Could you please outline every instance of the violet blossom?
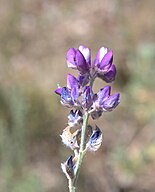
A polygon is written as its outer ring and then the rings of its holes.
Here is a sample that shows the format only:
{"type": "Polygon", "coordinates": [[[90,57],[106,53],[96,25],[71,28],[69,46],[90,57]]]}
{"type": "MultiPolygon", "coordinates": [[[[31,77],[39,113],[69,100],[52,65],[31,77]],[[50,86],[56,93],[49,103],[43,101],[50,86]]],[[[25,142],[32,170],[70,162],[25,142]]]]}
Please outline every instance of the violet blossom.
{"type": "Polygon", "coordinates": [[[66,106],[68,107],[77,106],[78,106],[79,89],[79,83],[78,81],[73,75],[69,74],[67,76],[67,87],[58,87],[55,91],[56,94],[60,95],[61,99],[61,103],[66,106]]]}
{"type": "Polygon", "coordinates": [[[66,56],[67,64],[69,68],[77,70],[78,73],[77,78],[69,73],[67,76],[67,85],[63,87],[58,86],[58,87],[54,92],[59,95],[61,104],[67,107],[72,108],[68,116],[68,124],[61,135],[60,135],[63,143],[72,150],[74,151],[74,155],[71,155],[66,162],[61,164],[62,169],[68,179],[70,192],[75,192],[75,187],[78,174],[83,158],[87,150],[90,151],[95,151],[99,149],[101,145],[103,136],[101,131],[99,127],[94,128],[87,123],[90,116],[94,120],[99,118],[106,112],[111,112],[117,107],[120,102],[120,94],[118,93],[111,94],[111,86],[107,85],[102,88],[96,93],[93,92],[93,84],[96,78],[101,78],[104,82],[109,83],[113,82],[115,80],[116,72],[116,68],[113,62],[113,51],[103,47],[99,49],[93,62],[91,59],[91,50],[87,47],[81,44],[78,49],[74,48],[70,48],[67,52],[66,56]]]}

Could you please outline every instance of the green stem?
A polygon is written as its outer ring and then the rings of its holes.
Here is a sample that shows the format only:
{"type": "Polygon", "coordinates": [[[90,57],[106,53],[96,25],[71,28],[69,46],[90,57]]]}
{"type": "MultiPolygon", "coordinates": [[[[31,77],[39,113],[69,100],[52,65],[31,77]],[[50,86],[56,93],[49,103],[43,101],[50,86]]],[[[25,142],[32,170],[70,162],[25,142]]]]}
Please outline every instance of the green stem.
{"type": "Polygon", "coordinates": [[[75,186],[73,184],[73,180],[71,179],[69,179],[69,187],[68,185],[69,189],[69,192],[75,192],[75,186]]]}
{"type": "Polygon", "coordinates": [[[90,81],[90,85],[92,88],[95,78],[96,78],[96,74],[94,74],[90,81]]]}
{"type": "Polygon", "coordinates": [[[84,149],[85,145],[85,135],[88,122],[89,116],[89,115],[86,111],[84,118],[82,129],[81,138],[80,147],[78,159],[76,165],[75,172],[75,176],[74,182],[73,184],[75,188],[76,186],[76,185],[80,169],[85,153],[84,149]]]}
{"type": "MultiPolygon", "coordinates": [[[[70,179],[69,182],[69,192],[75,192],[76,190],[76,185],[78,178],[80,170],[81,165],[85,154],[85,137],[87,125],[88,124],[89,114],[88,112],[85,112],[85,116],[84,114],[82,129],[81,136],[80,146],[78,158],[75,169],[75,173],[74,171],[75,175],[74,180],[70,179]]],[[[90,82],[90,86],[92,87],[96,76],[94,73],[94,75],[91,79],[90,82]]]]}

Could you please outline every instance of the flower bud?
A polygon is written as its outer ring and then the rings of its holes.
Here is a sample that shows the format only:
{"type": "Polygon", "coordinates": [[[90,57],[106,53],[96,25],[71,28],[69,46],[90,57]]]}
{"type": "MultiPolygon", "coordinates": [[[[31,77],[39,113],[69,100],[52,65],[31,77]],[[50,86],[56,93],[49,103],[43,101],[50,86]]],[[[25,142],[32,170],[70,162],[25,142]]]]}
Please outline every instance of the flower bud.
{"type": "Polygon", "coordinates": [[[68,116],[68,125],[71,127],[73,127],[77,125],[83,121],[83,115],[80,110],[75,110],[75,112],[72,110],[71,110],[69,115],[68,116]]]}
{"type": "Polygon", "coordinates": [[[88,150],[89,149],[91,151],[96,151],[100,148],[102,141],[102,133],[100,129],[98,129],[100,128],[96,126],[96,128],[93,132],[89,140],[89,141],[86,146],[88,150]]]}
{"type": "Polygon", "coordinates": [[[90,67],[91,63],[91,53],[90,49],[83,45],[80,45],[79,48],[80,51],[83,55],[86,61],[89,65],[90,67]]]}
{"type": "Polygon", "coordinates": [[[95,66],[99,65],[100,64],[102,60],[105,55],[105,53],[106,55],[108,51],[107,48],[103,47],[101,47],[98,51],[94,61],[95,66]]]}
{"type": "Polygon", "coordinates": [[[55,93],[61,96],[61,104],[67,107],[78,106],[79,104],[78,99],[80,92],[80,85],[78,81],[73,75],[69,74],[67,76],[67,87],[58,87],[55,91],[55,93]]]}
{"type": "Polygon", "coordinates": [[[82,105],[86,110],[90,110],[88,109],[92,106],[93,102],[93,95],[92,88],[89,86],[85,86],[83,95],[82,96],[82,105]]]}
{"type": "Polygon", "coordinates": [[[99,109],[101,104],[102,105],[103,102],[110,96],[111,88],[110,86],[104,86],[104,88],[100,89],[101,90],[97,93],[97,97],[95,102],[97,106],[98,104],[99,109]]]}
{"type": "Polygon", "coordinates": [[[67,87],[70,91],[71,96],[73,101],[76,101],[78,99],[79,93],[79,82],[78,81],[73,75],[69,74],[67,76],[67,87]]]}
{"type": "Polygon", "coordinates": [[[77,69],[77,66],[75,61],[76,51],[74,48],[70,48],[67,52],[66,56],[67,62],[68,67],[73,69],[77,69]]]}
{"type": "Polygon", "coordinates": [[[107,73],[107,72],[111,66],[113,61],[113,54],[112,50],[108,51],[107,52],[107,48],[101,47],[103,48],[100,48],[97,54],[94,62],[96,71],[98,74],[102,74],[102,75],[106,73],[107,73]]]}
{"type": "Polygon", "coordinates": [[[73,179],[74,177],[74,167],[73,160],[73,156],[71,155],[67,160],[66,162],[62,163],[61,162],[61,166],[62,170],[68,179],[73,179]]]}
{"type": "Polygon", "coordinates": [[[111,111],[116,108],[116,107],[120,102],[120,95],[121,94],[117,93],[112,95],[106,100],[105,101],[102,106],[103,108],[103,110],[107,111],[111,111]]]}
{"type": "Polygon", "coordinates": [[[86,61],[85,58],[82,53],[78,50],[76,52],[76,58],[75,56],[77,67],[77,68],[81,74],[84,74],[89,72],[89,65],[86,61]]]}
{"type": "Polygon", "coordinates": [[[101,61],[101,62],[98,66],[99,69],[104,72],[105,70],[105,72],[111,67],[113,60],[113,53],[111,49],[109,52],[107,52],[101,61]]]}
{"type": "Polygon", "coordinates": [[[102,73],[97,74],[97,76],[106,82],[109,83],[113,82],[115,80],[116,72],[116,68],[114,64],[112,64],[110,68],[109,68],[107,72],[102,74],[102,73]]]}

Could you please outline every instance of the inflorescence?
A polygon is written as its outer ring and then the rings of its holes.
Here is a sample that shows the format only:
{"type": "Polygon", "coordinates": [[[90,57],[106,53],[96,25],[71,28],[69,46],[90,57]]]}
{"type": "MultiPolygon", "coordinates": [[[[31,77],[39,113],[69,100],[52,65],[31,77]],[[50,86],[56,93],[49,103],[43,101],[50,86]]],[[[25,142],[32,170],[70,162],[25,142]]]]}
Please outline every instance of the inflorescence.
{"type": "Polygon", "coordinates": [[[75,152],[73,156],[73,154],[68,158],[66,162],[61,164],[62,169],[69,181],[76,179],[78,170],[78,166],[80,166],[80,152],[86,153],[86,151],[94,151],[98,150],[101,145],[102,141],[102,133],[99,127],[97,126],[93,129],[85,120],[85,118],[90,116],[94,120],[100,118],[104,112],[110,112],[114,110],[120,102],[120,93],[111,94],[111,86],[107,85],[100,89],[98,93],[94,93],[92,88],[94,82],[96,78],[100,78],[107,83],[111,83],[115,80],[116,72],[116,68],[113,62],[113,51],[103,47],[100,48],[97,53],[94,61],[91,61],[91,53],[90,49],[85,46],[81,45],[78,49],[72,48],[69,49],[66,55],[67,63],[68,67],[74,69],[78,71],[78,78],[70,74],[67,75],[67,86],[63,87],[58,86],[58,87],[55,91],[60,97],[61,104],[71,109],[71,110],[68,116],[68,125],[63,131],[62,136],[61,134],[62,142],[68,147],[75,152]],[[82,135],[83,129],[85,129],[84,133],[82,135]]]}

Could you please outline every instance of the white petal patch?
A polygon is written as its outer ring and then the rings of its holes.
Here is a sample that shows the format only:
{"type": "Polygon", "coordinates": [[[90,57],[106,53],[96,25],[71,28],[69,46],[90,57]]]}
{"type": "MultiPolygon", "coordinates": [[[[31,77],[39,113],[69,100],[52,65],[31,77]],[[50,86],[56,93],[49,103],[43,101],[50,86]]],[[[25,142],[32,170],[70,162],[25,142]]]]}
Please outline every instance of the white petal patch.
{"type": "Polygon", "coordinates": [[[102,143],[102,133],[100,132],[98,136],[99,137],[93,138],[94,133],[95,135],[96,130],[94,130],[91,137],[90,138],[86,146],[87,149],[91,151],[97,151],[100,147],[102,143]]]}
{"type": "Polygon", "coordinates": [[[101,47],[99,51],[99,64],[103,58],[108,51],[108,49],[104,47],[101,47]]]}
{"type": "Polygon", "coordinates": [[[80,51],[83,55],[87,62],[91,61],[90,60],[90,49],[86,47],[81,45],[80,47],[79,45],[79,49],[80,51]]]}

